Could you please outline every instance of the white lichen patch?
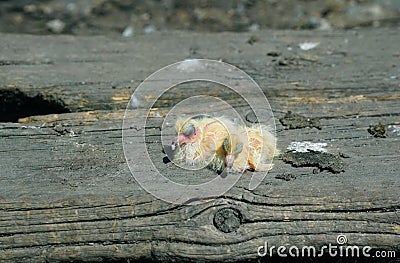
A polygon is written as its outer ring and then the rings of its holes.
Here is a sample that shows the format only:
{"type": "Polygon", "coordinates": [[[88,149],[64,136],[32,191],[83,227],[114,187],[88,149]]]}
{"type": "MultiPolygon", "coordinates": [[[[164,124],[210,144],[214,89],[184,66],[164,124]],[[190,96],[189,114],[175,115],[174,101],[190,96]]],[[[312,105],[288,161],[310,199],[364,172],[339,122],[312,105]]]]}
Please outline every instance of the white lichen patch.
{"type": "Polygon", "coordinates": [[[388,128],[388,130],[396,134],[396,135],[400,135],[400,125],[389,125],[388,128]]]}
{"type": "Polygon", "coordinates": [[[312,49],[316,47],[321,43],[317,42],[303,42],[305,43],[300,43],[299,45],[300,49],[304,50],[305,51],[311,50],[312,49]]]}
{"type": "Polygon", "coordinates": [[[327,143],[315,143],[307,141],[302,141],[304,142],[291,142],[287,148],[287,150],[291,151],[300,152],[306,152],[313,151],[322,152],[326,152],[328,151],[324,148],[327,146],[327,143]]]}

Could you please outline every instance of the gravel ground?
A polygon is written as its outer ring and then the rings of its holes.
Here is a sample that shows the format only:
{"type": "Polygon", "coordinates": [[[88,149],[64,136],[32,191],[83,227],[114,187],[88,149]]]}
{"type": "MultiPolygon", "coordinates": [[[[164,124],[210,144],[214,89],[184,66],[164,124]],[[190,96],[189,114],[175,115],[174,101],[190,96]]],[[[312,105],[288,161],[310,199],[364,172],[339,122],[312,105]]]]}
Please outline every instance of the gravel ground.
{"type": "Polygon", "coordinates": [[[33,1],[23,0],[16,1],[8,0],[0,0],[0,32],[39,34],[107,35],[122,35],[127,37],[159,31],[170,30],[219,31],[234,31],[238,32],[255,31],[262,29],[315,29],[319,30],[351,28],[358,27],[400,27],[400,0],[231,0],[227,1],[197,0],[180,1],[176,0],[151,0],[147,1],[129,0],[40,0],[33,1]]]}

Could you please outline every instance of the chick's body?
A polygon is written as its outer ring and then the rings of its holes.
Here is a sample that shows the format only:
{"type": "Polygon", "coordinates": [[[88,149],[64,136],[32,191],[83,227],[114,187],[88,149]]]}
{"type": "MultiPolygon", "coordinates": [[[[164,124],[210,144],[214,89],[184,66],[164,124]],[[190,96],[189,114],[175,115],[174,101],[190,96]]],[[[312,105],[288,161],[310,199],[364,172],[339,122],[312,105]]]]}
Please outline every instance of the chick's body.
{"type": "Polygon", "coordinates": [[[176,129],[178,136],[174,138],[173,143],[179,147],[174,155],[174,159],[183,162],[188,165],[197,166],[207,166],[216,171],[221,173],[227,166],[231,171],[242,172],[249,168],[261,171],[266,171],[270,169],[269,160],[271,160],[275,153],[276,138],[270,131],[267,126],[261,125],[257,125],[250,127],[239,125],[226,118],[200,117],[202,118],[192,118],[187,120],[179,119],[176,125],[176,129]]]}

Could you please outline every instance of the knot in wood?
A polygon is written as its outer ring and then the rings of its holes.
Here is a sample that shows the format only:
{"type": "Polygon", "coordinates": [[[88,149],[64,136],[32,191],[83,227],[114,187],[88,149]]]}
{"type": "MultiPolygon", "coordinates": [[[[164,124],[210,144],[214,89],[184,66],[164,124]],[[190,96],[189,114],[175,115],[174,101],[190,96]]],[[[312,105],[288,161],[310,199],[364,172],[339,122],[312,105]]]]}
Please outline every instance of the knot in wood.
{"type": "Polygon", "coordinates": [[[214,216],[214,226],[219,230],[225,233],[229,233],[237,230],[240,226],[242,217],[241,212],[237,210],[232,208],[223,208],[219,210],[218,210],[214,216]]]}

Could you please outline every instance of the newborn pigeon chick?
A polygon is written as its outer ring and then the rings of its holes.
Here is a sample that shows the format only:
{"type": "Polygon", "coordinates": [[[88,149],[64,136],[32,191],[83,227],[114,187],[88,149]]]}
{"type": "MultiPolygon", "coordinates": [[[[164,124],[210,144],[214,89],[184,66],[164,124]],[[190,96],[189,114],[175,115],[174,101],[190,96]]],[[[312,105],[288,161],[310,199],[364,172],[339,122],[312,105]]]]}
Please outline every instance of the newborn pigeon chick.
{"type": "Polygon", "coordinates": [[[193,166],[207,166],[216,172],[221,172],[226,168],[231,171],[238,172],[243,172],[248,169],[253,169],[257,171],[267,171],[271,169],[270,160],[277,154],[276,147],[276,139],[267,126],[263,125],[256,125],[249,127],[239,125],[232,121],[226,118],[217,118],[202,116],[202,117],[183,119],[178,119],[175,127],[178,134],[172,141],[171,147],[174,152],[174,160],[180,162],[193,166]]]}

